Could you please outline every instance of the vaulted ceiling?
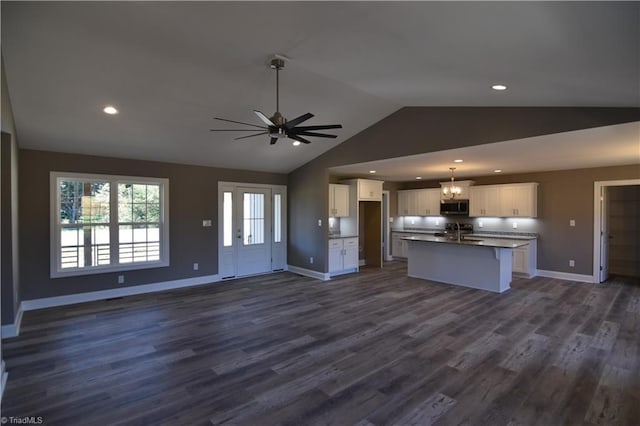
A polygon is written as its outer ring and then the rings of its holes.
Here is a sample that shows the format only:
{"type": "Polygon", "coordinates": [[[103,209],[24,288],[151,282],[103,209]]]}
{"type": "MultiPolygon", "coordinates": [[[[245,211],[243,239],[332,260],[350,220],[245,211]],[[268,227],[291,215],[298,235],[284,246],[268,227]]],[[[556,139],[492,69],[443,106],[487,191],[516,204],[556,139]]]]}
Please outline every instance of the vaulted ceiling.
{"type": "Polygon", "coordinates": [[[640,107],[640,3],[634,2],[128,2],[2,2],[2,52],[20,145],[26,148],[288,173],[404,106],[571,106],[640,107]],[[234,141],[231,133],[211,133],[210,128],[234,128],[214,122],[213,116],[259,124],[253,108],[271,115],[275,110],[275,74],[266,65],[274,53],[290,58],[281,74],[280,111],[290,119],[310,111],[316,116],[305,124],[343,123],[336,140],[314,139],[311,145],[295,147],[285,140],[272,147],[265,136],[234,141]],[[111,117],[101,112],[105,104],[116,104],[121,113],[111,117]],[[495,83],[505,83],[509,90],[498,92],[490,88],[495,83]]]}

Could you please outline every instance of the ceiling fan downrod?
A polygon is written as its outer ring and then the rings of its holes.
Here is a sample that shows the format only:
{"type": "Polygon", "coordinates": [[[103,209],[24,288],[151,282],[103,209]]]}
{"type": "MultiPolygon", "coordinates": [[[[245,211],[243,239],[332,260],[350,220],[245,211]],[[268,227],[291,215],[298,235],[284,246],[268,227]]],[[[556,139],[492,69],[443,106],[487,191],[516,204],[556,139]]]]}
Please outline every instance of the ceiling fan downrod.
{"type": "Polygon", "coordinates": [[[270,67],[276,70],[276,111],[270,120],[277,126],[281,126],[287,121],[282,115],[279,110],[279,71],[284,68],[285,63],[283,59],[279,58],[273,58],[270,63],[270,67]]]}

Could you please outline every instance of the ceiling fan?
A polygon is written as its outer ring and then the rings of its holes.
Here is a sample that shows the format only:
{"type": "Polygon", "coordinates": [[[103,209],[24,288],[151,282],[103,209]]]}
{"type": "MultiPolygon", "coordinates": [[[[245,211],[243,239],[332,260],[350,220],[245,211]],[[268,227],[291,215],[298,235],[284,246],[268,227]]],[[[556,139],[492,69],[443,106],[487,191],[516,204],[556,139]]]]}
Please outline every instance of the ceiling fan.
{"type": "Polygon", "coordinates": [[[276,69],[276,112],[269,119],[262,111],[254,110],[254,112],[264,124],[263,126],[216,117],[214,119],[222,121],[245,125],[254,127],[251,129],[211,129],[211,131],[229,131],[254,132],[258,129],[263,129],[259,133],[235,138],[234,140],[244,139],[267,134],[270,136],[270,144],[273,145],[281,138],[288,138],[294,140],[293,145],[298,145],[302,143],[308,144],[312,142],[304,137],[336,138],[338,136],[329,134],[316,132],[317,130],[336,129],[342,128],[341,124],[325,125],[300,126],[298,125],[315,116],[311,113],[307,113],[300,116],[289,121],[279,112],[279,71],[284,68],[285,61],[280,57],[274,57],[270,62],[270,68],[276,69]]]}

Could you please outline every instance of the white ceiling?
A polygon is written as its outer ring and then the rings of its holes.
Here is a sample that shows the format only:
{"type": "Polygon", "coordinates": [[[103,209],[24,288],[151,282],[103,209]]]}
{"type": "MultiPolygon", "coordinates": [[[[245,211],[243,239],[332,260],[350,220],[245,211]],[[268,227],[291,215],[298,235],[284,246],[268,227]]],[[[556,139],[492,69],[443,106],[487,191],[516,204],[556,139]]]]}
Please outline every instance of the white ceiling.
{"type": "Polygon", "coordinates": [[[404,106],[592,106],[619,107],[640,106],[640,29],[640,3],[636,2],[251,2],[2,2],[2,52],[21,147],[28,148],[287,173],[404,106]],[[289,119],[310,111],[316,116],[305,125],[343,123],[337,140],[313,139],[312,145],[295,147],[283,140],[272,147],[265,136],[234,142],[230,133],[212,133],[215,116],[259,124],[252,110],[259,109],[271,116],[275,108],[275,75],[266,65],[274,52],[291,58],[281,75],[281,110],[289,119]],[[116,104],[122,113],[112,117],[100,112],[104,104],[116,104]],[[510,86],[506,92],[494,92],[488,87],[499,81],[510,86]]]}
{"type": "Polygon", "coordinates": [[[640,164],[640,122],[622,124],[494,143],[384,160],[331,168],[332,174],[350,176],[368,176],[387,181],[412,181],[421,176],[422,180],[442,179],[450,176],[449,167],[455,167],[455,179],[491,175],[496,169],[506,174],[611,166],[616,165],[640,164]],[[458,159],[462,159],[463,163],[454,163],[458,159]],[[373,169],[376,173],[370,174],[373,169]]]}

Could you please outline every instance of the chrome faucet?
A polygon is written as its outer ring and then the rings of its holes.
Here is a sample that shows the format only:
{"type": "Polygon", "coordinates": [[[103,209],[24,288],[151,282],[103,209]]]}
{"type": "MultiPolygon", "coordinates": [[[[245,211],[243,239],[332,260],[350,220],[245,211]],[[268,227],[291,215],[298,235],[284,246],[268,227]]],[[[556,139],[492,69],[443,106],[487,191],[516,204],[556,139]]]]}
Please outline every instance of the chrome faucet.
{"type": "Polygon", "coordinates": [[[460,233],[460,226],[459,222],[456,221],[457,233],[457,242],[459,243],[461,242],[460,233]]]}

